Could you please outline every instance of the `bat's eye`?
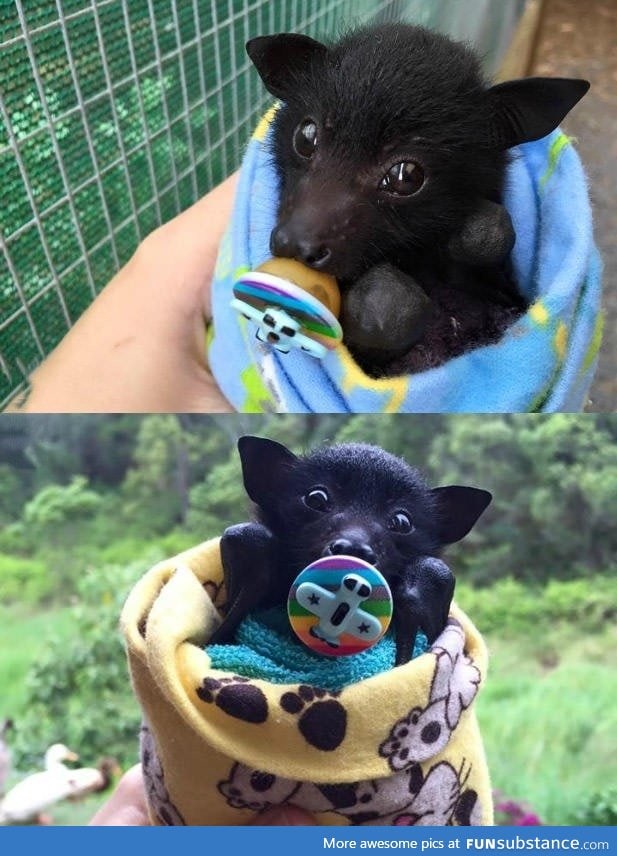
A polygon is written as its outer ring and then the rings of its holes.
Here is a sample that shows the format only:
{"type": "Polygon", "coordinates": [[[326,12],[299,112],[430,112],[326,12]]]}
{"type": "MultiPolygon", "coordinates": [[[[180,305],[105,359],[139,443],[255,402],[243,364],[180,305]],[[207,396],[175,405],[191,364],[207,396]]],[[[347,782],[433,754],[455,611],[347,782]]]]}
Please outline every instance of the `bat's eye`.
{"type": "Polygon", "coordinates": [[[304,504],[313,509],[319,511],[324,511],[328,510],[330,502],[329,496],[326,490],[320,487],[317,487],[310,490],[303,498],[304,504]]]}
{"type": "Polygon", "coordinates": [[[317,127],[315,122],[310,119],[306,119],[298,125],[293,136],[293,146],[296,153],[302,158],[307,159],[311,158],[317,146],[317,127]]]}
{"type": "Polygon", "coordinates": [[[398,511],[391,516],[388,522],[388,528],[391,530],[400,534],[407,534],[411,532],[414,527],[408,514],[403,511],[398,511]]]}
{"type": "Polygon", "coordinates": [[[409,196],[418,192],[424,184],[425,180],[425,176],[424,171],[420,165],[413,161],[405,161],[393,165],[385,174],[380,183],[379,188],[393,195],[400,196],[409,196]]]}

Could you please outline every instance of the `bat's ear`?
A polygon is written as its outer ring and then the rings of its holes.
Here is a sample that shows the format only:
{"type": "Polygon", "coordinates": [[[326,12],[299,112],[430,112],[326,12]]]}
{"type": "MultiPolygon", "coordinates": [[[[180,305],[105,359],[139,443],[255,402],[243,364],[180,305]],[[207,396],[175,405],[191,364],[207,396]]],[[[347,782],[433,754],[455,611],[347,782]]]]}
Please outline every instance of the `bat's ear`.
{"type": "Polygon", "coordinates": [[[325,56],[328,52],[328,47],[307,36],[293,33],[283,33],[269,36],[256,37],[247,42],[246,49],[263,82],[270,93],[281,100],[286,100],[296,75],[308,66],[314,57],[325,56]]]}
{"type": "Polygon", "coordinates": [[[463,486],[445,486],[436,488],[431,491],[437,505],[438,535],[440,543],[444,545],[459,541],[467,535],[492,500],[492,496],[490,492],[478,488],[463,486]]]}
{"type": "Polygon", "coordinates": [[[522,143],[540,139],[554,130],[568,113],[586,93],[590,86],[588,81],[580,79],[534,77],[505,82],[494,86],[487,91],[486,96],[488,100],[491,118],[489,123],[487,143],[493,148],[506,149],[522,143]]]}
{"type": "Polygon", "coordinates": [[[269,439],[252,436],[241,436],[238,441],[238,447],[242,468],[244,484],[247,492],[251,500],[261,507],[269,507],[274,499],[278,496],[279,489],[284,481],[286,475],[297,460],[296,456],[283,445],[269,439]]]}

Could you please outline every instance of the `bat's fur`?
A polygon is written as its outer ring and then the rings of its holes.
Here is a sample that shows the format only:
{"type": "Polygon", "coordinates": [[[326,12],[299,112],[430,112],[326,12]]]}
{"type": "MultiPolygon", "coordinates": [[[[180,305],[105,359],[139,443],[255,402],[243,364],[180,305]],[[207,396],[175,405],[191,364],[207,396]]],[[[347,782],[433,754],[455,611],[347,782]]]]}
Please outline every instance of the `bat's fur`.
{"type": "MultiPolygon", "coordinates": [[[[345,292],[360,275],[384,260],[413,276],[435,303],[436,311],[423,342],[387,370],[397,372],[427,368],[473,346],[496,340],[526,306],[513,283],[508,263],[481,268],[453,262],[447,251],[448,242],[483,200],[501,202],[510,145],[548,133],[583,94],[583,81],[565,81],[557,96],[540,82],[537,96],[507,92],[505,100],[499,87],[489,88],[471,48],[423,28],[399,23],[356,29],[328,47],[303,36],[284,34],[254,39],[246,46],[268,89],[283,101],[273,125],[272,156],[280,184],[279,225],[315,246],[328,246],[332,256],[319,268],[337,277],[345,292]],[[417,195],[396,197],[377,188],[390,166],[410,159],[421,165],[427,180],[417,195]],[[292,143],[296,129],[308,117],[317,125],[317,145],[310,159],[299,157],[292,143]],[[560,106],[547,111],[543,99],[560,106]]],[[[360,354],[356,354],[367,370],[376,368],[360,354]]],[[[297,246],[278,254],[297,255],[297,246]]]]}
{"type": "Polygon", "coordinates": [[[256,507],[256,522],[232,527],[225,531],[221,547],[229,599],[226,619],[215,641],[228,641],[240,620],[255,606],[285,605],[292,582],[302,569],[320,557],[340,553],[358,556],[374,564],[385,575],[394,595],[398,658],[401,663],[410,656],[417,629],[422,628],[431,642],[444,627],[454,588],[454,578],[448,566],[438,558],[444,547],[466,536],[490,501],[490,493],[472,487],[429,488],[419,472],[400,459],[374,446],[359,444],[330,445],[298,458],[282,445],[266,439],[243,437],[239,443],[245,486],[256,507]],[[402,512],[409,516],[413,529],[404,533],[391,529],[394,516],[402,512]],[[309,495],[314,488],[324,492],[328,498],[324,508],[311,507],[309,495]]]}
{"type": "Polygon", "coordinates": [[[429,259],[439,259],[446,240],[483,198],[500,199],[507,154],[482,146],[481,130],[489,123],[488,105],[483,97],[485,86],[476,57],[469,49],[435,33],[409,26],[389,25],[354,32],[324,53],[316,55],[308,65],[295,68],[287,86],[288,95],[274,119],[272,149],[281,187],[280,217],[314,203],[321,232],[341,226],[335,237],[337,250],[329,272],[345,281],[355,278],[378,261],[391,260],[412,272],[429,259]],[[374,191],[388,164],[401,155],[414,154],[437,179],[429,184],[421,197],[394,200],[374,191]],[[304,117],[316,118],[326,137],[308,166],[295,155],[291,143],[295,128],[304,117]],[[342,225],[350,215],[352,219],[346,228],[342,225]]]}

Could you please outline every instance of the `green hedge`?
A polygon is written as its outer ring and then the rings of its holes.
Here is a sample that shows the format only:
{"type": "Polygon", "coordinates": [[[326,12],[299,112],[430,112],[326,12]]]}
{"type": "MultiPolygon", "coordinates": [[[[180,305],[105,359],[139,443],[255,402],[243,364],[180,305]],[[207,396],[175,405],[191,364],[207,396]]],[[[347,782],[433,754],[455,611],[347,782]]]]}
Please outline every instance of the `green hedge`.
{"type": "Polygon", "coordinates": [[[567,581],[553,580],[543,587],[533,587],[509,578],[500,580],[489,588],[473,588],[461,581],[457,585],[455,599],[483,632],[498,632],[502,634],[516,634],[547,626],[549,622],[570,622],[580,630],[591,632],[600,630],[609,622],[614,623],[617,616],[617,575],[587,576],[567,581]]]}
{"type": "Polygon", "coordinates": [[[27,559],[16,556],[4,555],[0,554],[0,602],[4,604],[13,603],[39,603],[51,594],[53,582],[44,560],[34,559],[27,559]]]}

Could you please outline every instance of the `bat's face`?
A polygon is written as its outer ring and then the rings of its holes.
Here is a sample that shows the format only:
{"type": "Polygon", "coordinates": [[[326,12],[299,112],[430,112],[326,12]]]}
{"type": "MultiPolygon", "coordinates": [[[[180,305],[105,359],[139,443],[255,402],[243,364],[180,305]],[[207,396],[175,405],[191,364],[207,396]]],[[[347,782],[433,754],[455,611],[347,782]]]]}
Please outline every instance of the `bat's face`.
{"type": "Polygon", "coordinates": [[[381,260],[396,263],[444,243],[482,199],[499,199],[506,165],[505,149],[520,142],[539,138],[551,131],[588,88],[584,81],[548,81],[518,81],[489,89],[483,80],[478,59],[470,49],[439,34],[409,25],[391,24],[354,31],[330,47],[295,33],[253,38],[246,47],[268,90],[283,102],[274,119],[271,154],[281,183],[278,221],[270,239],[273,255],[292,257],[344,280],[353,279],[381,260]]]}
{"type": "Polygon", "coordinates": [[[419,48],[416,37],[406,38],[392,40],[350,39],[314,63],[313,70],[290,95],[275,119],[273,150],[282,186],[278,221],[270,239],[273,255],[292,255],[341,279],[351,279],[384,258],[392,261],[401,251],[414,252],[445,239],[485,193],[499,193],[504,158],[497,153],[473,151],[483,119],[481,81],[476,60],[463,46],[450,47],[448,75],[443,66],[444,43],[440,36],[419,48]]]}
{"type": "Polygon", "coordinates": [[[371,448],[348,445],[326,449],[298,462],[285,494],[285,502],[276,511],[275,535],[285,544],[291,566],[296,572],[320,557],[339,554],[356,556],[378,567],[387,577],[396,575],[411,557],[436,550],[438,546],[435,529],[431,521],[432,502],[429,491],[412,471],[403,469],[400,465],[386,466],[383,454],[371,448]]]}
{"type": "Polygon", "coordinates": [[[457,487],[430,489],[416,470],[379,448],[360,444],[346,444],[324,448],[299,459],[281,445],[268,440],[247,437],[240,440],[240,449],[247,492],[258,505],[259,517],[277,537],[281,547],[281,574],[279,596],[284,597],[296,575],[319,557],[340,554],[356,556],[376,566],[389,582],[393,582],[415,557],[437,554],[443,546],[464,536],[491,499],[489,493],[472,488],[457,487]]]}

